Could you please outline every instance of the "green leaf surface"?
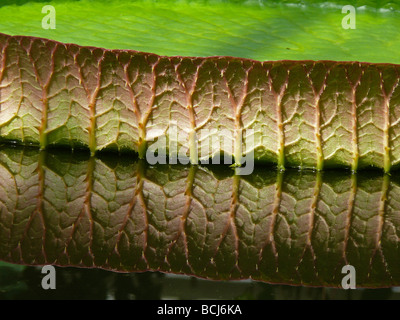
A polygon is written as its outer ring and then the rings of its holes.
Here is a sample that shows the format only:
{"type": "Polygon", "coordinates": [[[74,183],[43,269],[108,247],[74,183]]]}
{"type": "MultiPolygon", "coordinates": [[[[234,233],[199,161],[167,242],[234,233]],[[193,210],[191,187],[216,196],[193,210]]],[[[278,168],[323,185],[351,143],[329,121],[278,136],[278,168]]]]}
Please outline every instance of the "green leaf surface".
{"type": "Polygon", "coordinates": [[[399,1],[358,1],[353,3],[356,8],[356,29],[342,29],[342,19],[346,16],[342,12],[342,6],[352,4],[353,1],[233,1],[152,1],[92,0],[70,1],[23,1],[2,1],[0,5],[0,32],[15,35],[28,35],[48,38],[67,43],[103,47],[111,49],[131,49],[163,55],[200,56],[226,55],[261,60],[301,59],[320,60],[334,60],[400,63],[400,36],[399,1]],[[51,4],[56,8],[56,30],[44,30],[41,23],[44,16],[41,11],[44,4],[51,4]]]}
{"type": "Polygon", "coordinates": [[[349,264],[355,266],[357,287],[376,287],[400,285],[399,245],[400,227],[400,188],[398,175],[389,176],[376,173],[354,174],[331,172],[320,173],[288,171],[284,173],[260,169],[248,177],[233,176],[226,168],[185,167],[178,165],[149,167],[144,163],[111,156],[99,159],[78,154],[56,154],[11,148],[0,151],[0,259],[19,264],[74,266],[104,269],[123,272],[151,270],[188,274],[211,279],[252,279],[275,283],[340,287],[343,276],[341,272],[343,266],[349,264]]]}

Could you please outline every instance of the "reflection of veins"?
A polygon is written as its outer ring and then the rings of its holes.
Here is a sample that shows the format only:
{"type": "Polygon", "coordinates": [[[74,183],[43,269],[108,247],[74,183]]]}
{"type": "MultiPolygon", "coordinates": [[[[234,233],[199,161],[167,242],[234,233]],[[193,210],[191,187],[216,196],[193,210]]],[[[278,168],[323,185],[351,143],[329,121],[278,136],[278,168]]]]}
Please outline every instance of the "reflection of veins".
{"type": "Polygon", "coordinates": [[[73,238],[76,231],[76,226],[79,225],[80,221],[85,214],[88,216],[89,222],[89,243],[88,247],[89,253],[94,262],[94,255],[92,251],[93,235],[93,225],[94,221],[91,212],[91,204],[93,180],[93,175],[95,164],[95,159],[91,156],[88,162],[88,169],[85,181],[87,185],[85,193],[85,197],[84,201],[83,208],[78,216],[72,225],[72,231],[70,236],[66,243],[64,252],[67,254],[67,250],[69,245],[73,238]]]}
{"type": "MultiPolygon", "coordinates": [[[[19,193],[19,189],[18,184],[16,179],[16,175],[14,175],[10,169],[11,168],[5,167],[3,166],[12,177],[15,187],[15,194],[17,194],[16,201],[15,200],[14,212],[17,212],[17,209],[19,205],[19,198],[20,194],[19,193]]],[[[21,263],[22,261],[22,254],[21,241],[23,240],[19,240],[18,243],[17,248],[19,248],[21,263]]],[[[10,225],[14,226],[16,224],[15,221],[16,214],[13,214],[12,217],[12,224],[10,225]]],[[[22,158],[18,161],[20,161],[19,164],[22,164],[22,158]]],[[[10,228],[10,234],[12,234],[12,228],[10,228]]],[[[29,220],[28,223],[29,225],[29,220]]]]}
{"type": "Polygon", "coordinates": [[[235,265],[239,272],[241,272],[238,262],[239,262],[239,238],[235,221],[236,213],[239,206],[239,196],[240,176],[236,175],[232,177],[233,182],[232,191],[232,199],[231,201],[229,215],[227,220],[228,220],[225,226],[218,242],[216,246],[216,249],[213,255],[210,259],[210,263],[213,264],[215,260],[214,260],[216,256],[219,251],[221,243],[225,238],[231,226],[235,241],[235,255],[236,261],[235,265]]]}
{"type": "MultiPolygon", "coordinates": [[[[21,239],[19,243],[20,250],[22,250],[21,246],[22,243],[27,236],[29,230],[33,221],[38,214],[41,221],[43,227],[42,246],[42,254],[44,258],[44,262],[47,263],[47,257],[45,249],[46,235],[46,228],[43,211],[44,183],[44,169],[43,171],[45,153],[40,152],[38,160],[38,165],[36,170],[38,174],[38,189],[37,202],[36,209],[29,220],[25,228],[21,239]]],[[[21,259],[22,257],[22,251],[21,252],[21,259]]],[[[36,257],[35,260],[36,262],[36,257]]]]}
{"type": "Polygon", "coordinates": [[[137,202],[137,190],[136,190],[133,197],[129,204],[129,206],[126,214],[120,228],[118,230],[118,234],[115,243],[114,251],[120,256],[120,253],[118,249],[118,246],[121,239],[122,233],[123,233],[127,223],[132,214],[133,209],[135,205],[137,202]]]}
{"type": "Polygon", "coordinates": [[[310,224],[309,230],[307,234],[306,245],[301,256],[299,261],[295,268],[298,275],[301,276],[298,270],[300,265],[304,258],[307,249],[309,249],[312,256],[313,262],[313,266],[316,277],[318,278],[318,272],[316,268],[316,258],[314,250],[312,244],[312,235],[314,227],[315,221],[315,213],[321,188],[322,182],[322,173],[318,171],[316,175],[316,183],[314,189],[311,206],[310,215],[310,221],[309,226],[310,224]]]}
{"type": "Polygon", "coordinates": [[[179,229],[178,229],[176,237],[173,239],[167,249],[167,254],[166,252],[165,259],[169,266],[170,264],[168,257],[170,253],[171,253],[172,249],[177,243],[181,236],[181,234],[183,238],[185,254],[186,258],[186,262],[190,269],[192,273],[195,273],[189,261],[189,254],[187,237],[186,232],[186,226],[188,215],[190,214],[190,210],[193,197],[194,180],[198,167],[196,166],[191,166],[189,170],[185,193],[186,200],[182,215],[180,219],[179,229]]]}
{"type": "Polygon", "coordinates": [[[379,220],[376,241],[376,245],[373,251],[372,255],[370,259],[370,263],[368,273],[368,278],[371,272],[373,260],[378,250],[382,260],[383,265],[385,266],[385,270],[393,282],[393,278],[388,268],[388,265],[383,253],[381,243],[383,231],[383,227],[385,220],[384,218],[386,210],[385,211],[386,205],[387,197],[389,190],[390,178],[386,173],[383,177],[382,194],[380,199],[378,215],[379,220]]]}
{"type": "MultiPolygon", "coordinates": [[[[119,244],[121,239],[122,234],[129,220],[132,215],[133,209],[135,206],[137,202],[137,196],[138,190],[136,189],[129,204],[129,206],[126,214],[120,228],[119,228],[117,237],[115,243],[114,251],[121,257],[118,247],[119,244]]],[[[142,160],[138,160],[138,165],[137,172],[139,173],[141,170],[142,165],[141,167],[142,160]]]]}
{"type": "Polygon", "coordinates": [[[138,197],[140,203],[143,210],[144,226],[145,226],[143,230],[144,236],[143,248],[142,257],[146,263],[147,267],[148,268],[149,268],[149,264],[146,257],[146,252],[148,244],[149,223],[147,213],[146,201],[145,201],[143,193],[143,186],[145,178],[144,177],[144,166],[138,166],[136,182],[137,189],[135,191],[135,198],[138,197]]]}
{"type": "Polygon", "coordinates": [[[118,247],[122,234],[129,220],[132,215],[133,209],[138,201],[139,201],[143,210],[143,215],[145,222],[145,228],[143,231],[145,237],[143,250],[142,257],[149,269],[149,265],[145,253],[147,247],[148,231],[148,225],[147,212],[145,202],[143,198],[143,181],[142,177],[144,174],[144,162],[141,160],[139,160],[137,169],[136,184],[136,188],[128,209],[127,213],[125,216],[121,226],[118,231],[117,238],[115,244],[114,251],[121,257],[118,247]]]}
{"type": "Polygon", "coordinates": [[[277,218],[279,214],[279,209],[281,204],[282,192],[282,186],[284,174],[282,171],[278,171],[277,174],[276,190],[274,198],[272,214],[270,228],[268,235],[267,241],[260,250],[258,262],[256,267],[258,271],[258,266],[262,259],[265,247],[269,244],[271,245],[272,252],[274,256],[276,265],[276,272],[278,272],[279,265],[278,264],[278,253],[276,249],[276,244],[274,235],[277,218]]]}
{"type": "Polygon", "coordinates": [[[348,204],[348,210],[345,223],[345,232],[343,250],[343,258],[347,266],[348,262],[347,255],[347,250],[348,244],[350,237],[350,233],[352,220],[352,216],[354,211],[354,206],[357,189],[357,175],[354,173],[352,173],[351,178],[351,187],[349,199],[348,204]]]}

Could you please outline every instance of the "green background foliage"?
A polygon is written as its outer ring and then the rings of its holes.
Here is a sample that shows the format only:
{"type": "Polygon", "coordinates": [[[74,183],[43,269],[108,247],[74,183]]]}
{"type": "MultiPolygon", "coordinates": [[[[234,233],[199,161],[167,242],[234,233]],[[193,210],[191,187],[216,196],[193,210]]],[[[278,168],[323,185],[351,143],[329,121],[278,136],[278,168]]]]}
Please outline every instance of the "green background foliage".
{"type": "Polygon", "coordinates": [[[348,1],[342,0],[331,3],[319,1],[217,1],[179,1],[175,0],[159,1],[141,0],[137,1],[63,0],[43,1],[7,0],[0,3],[0,32],[15,35],[27,35],[43,37],[65,42],[116,49],[131,49],[165,55],[202,56],[225,55],[263,60],[299,59],[325,60],[350,60],[399,63],[400,41],[400,4],[396,1],[348,1]],[[44,15],[41,11],[44,4],[52,4],[56,10],[57,26],[55,30],[43,30],[40,24],[44,15]],[[356,8],[356,29],[342,29],[342,19],[347,15],[342,13],[342,5],[353,4],[356,8]]]}

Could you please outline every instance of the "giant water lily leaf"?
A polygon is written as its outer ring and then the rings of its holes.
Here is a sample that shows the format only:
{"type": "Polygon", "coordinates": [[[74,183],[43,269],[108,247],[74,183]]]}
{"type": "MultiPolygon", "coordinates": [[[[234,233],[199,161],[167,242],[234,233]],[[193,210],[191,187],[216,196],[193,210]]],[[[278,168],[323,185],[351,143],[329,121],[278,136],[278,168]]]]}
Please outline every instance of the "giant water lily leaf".
{"type": "Polygon", "coordinates": [[[343,266],[350,264],[355,267],[357,286],[378,287],[400,285],[399,216],[400,209],[398,177],[379,174],[351,174],[332,172],[321,173],[288,171],[284,173],[271,171],[260,168],[250,176],[243,177],[231,175],[231,171],[212,166],[208,169],[200,166],[186,167],[178,165],[149,167],[143,162],[130,161],[125,158],[105,157],[101,159],[80,157],[75,154],[52,154],[33,150],[3,149],[0,155],[0,259],[17,264],[41,265],[46,264],[95,268],[126,272],[148,270],[188,274],[211,279],[254,279],[267,282],[323,286],[341,286],[343,266]]]}
{"type": "Polygon", "coordinates": [[[214,158],[221,152],[234,157],[236,164],[242,164],[245,157],[261,162],[277,164],[281,168],[288,166],[305,168],[346,167],[356,170],[361,167],[374,166],[388,171],[400,163],[399,116],[399,65],[322,61],[293,61],[259,62],[253,60],[225,57],[196,58],[178,57],[167,57],[133,51],[103,49],[61,44],[57,42],[38,38],[0,35],[0,137],[5,140],[39,145],[43,149],[50,146],[88,147],[92,153],[103,150],[136,151],[141,158],[164,154],[189,159],[193,163],[214,158]]]}
{"type": "MultiPolygon", "coordinates": [[[[246,156],[254,151],[256,160],[276,164],[281,168],[288,166],[322,169],[328,166],[358,168],[368,166],[380,167],[387,171],[399,163],[398,132],[398,66],[388,65],[302,61],[298,63],[288,62],[265,63],[229,58],[165,58],[149,54],[86,48],[31,38],[11,37],[3,35],[1,39],[0,132],[2,139],[41,145],[42,149],[50,145],[86,146],[93,152],[105,149],[136,150],[142,158],[154,138],[167,137],[161,151],[177,149],[194,163],[200,158],[206,160],[222,153],[234,156],[236,164],[241,164],[246,156]],[[200,136],[199,129],[218,131],[218,136],[208,133],[200,136]],[[227,147],[219,144],[221,137],[228,137],[227,147]],[[179,133],[176,137],[166,132],[172,127],[179,133]]],[[[396,36],[398,7],[396,3],[366,2],[357,4],[357,29],[343,29],[341,3],[334,6],[318,1],[290,5],[271,2],[169,2],[161,4],[148,1],[119,2],[81,1],[53,1],[57,11],[58,28],[54,30],[45,30],[40,26],[43,2],[22,1],[20,6],[3,5],[0,9],[4,17],[2,30],[14,34],[42,35],[63,41],[117,48],[132,48],[164,54],[203,56],[220,54],[264,60],[295,58],[398,62],[392,58],[399,45],[396,36]],[[13,25],[13,15],[30,15],[25,24],[13,25]],[[295,53],[287,55],[288,48],[287,40],[295,44],[295,53]],[[89,21],[85,18],[89,7],[94,18],[89,21]],[[299,27],[299,22],[307,22],[310,26],[299,27]],[[383,50],[364,50],[367,46],[383,50]]]]}

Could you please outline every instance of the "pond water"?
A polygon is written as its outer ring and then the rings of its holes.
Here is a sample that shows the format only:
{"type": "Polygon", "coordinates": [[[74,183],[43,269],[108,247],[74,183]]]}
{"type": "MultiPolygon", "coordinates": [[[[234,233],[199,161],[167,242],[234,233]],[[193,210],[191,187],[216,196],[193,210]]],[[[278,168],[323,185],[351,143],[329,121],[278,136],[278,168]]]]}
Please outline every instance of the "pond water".
{"type": "Polygon", "coordinates": [[[0,299],[77,299],[122,300],[175,299],[199,299],[250,300],[300,299],[305,300],[316,299],[320,300],[333,299],[365,300],[376,299],[400,299],[400,287],[387,288],[346,290],[336,288],[295,286],[272,284],[252,280],[230,281],[205,280],[190,276],[168,274],[157,272],[129,273],[119,273],[96,269],[86,269],[70,267],[56,267],[56,290],[43,290],[41,283],[43,276],[41,272],[41,267],[23,266],[5,263],[0,263],[0,299]]]}
{"type": "Polygon", "coordinates": [[[355,174],[345,171],[327,171],[322,173],[291,170],[280,172],[268,167],[259,167],[250,176],[235,176],[230,168],[219,166],[192,166],[168,165],[150,166],[136,159],[104,154],[94,158],[81,152],[70,153],[62,150],[43,152],[28,148],[2,147],[0,156],[0,299],[25,298],[152,299],[364,299],[372,298],[398,299],[400,282],[400,251],[399,246],[400,224],[400,174],[386,175],[378,171],[366,171],[355,174]],[[57,265],[57,290],[42,290],[42,265],[57,265]],[[346,274],[341,270],[347,265],[354,267],[357,290],[343,290],[342,282],[346,274]]]}

